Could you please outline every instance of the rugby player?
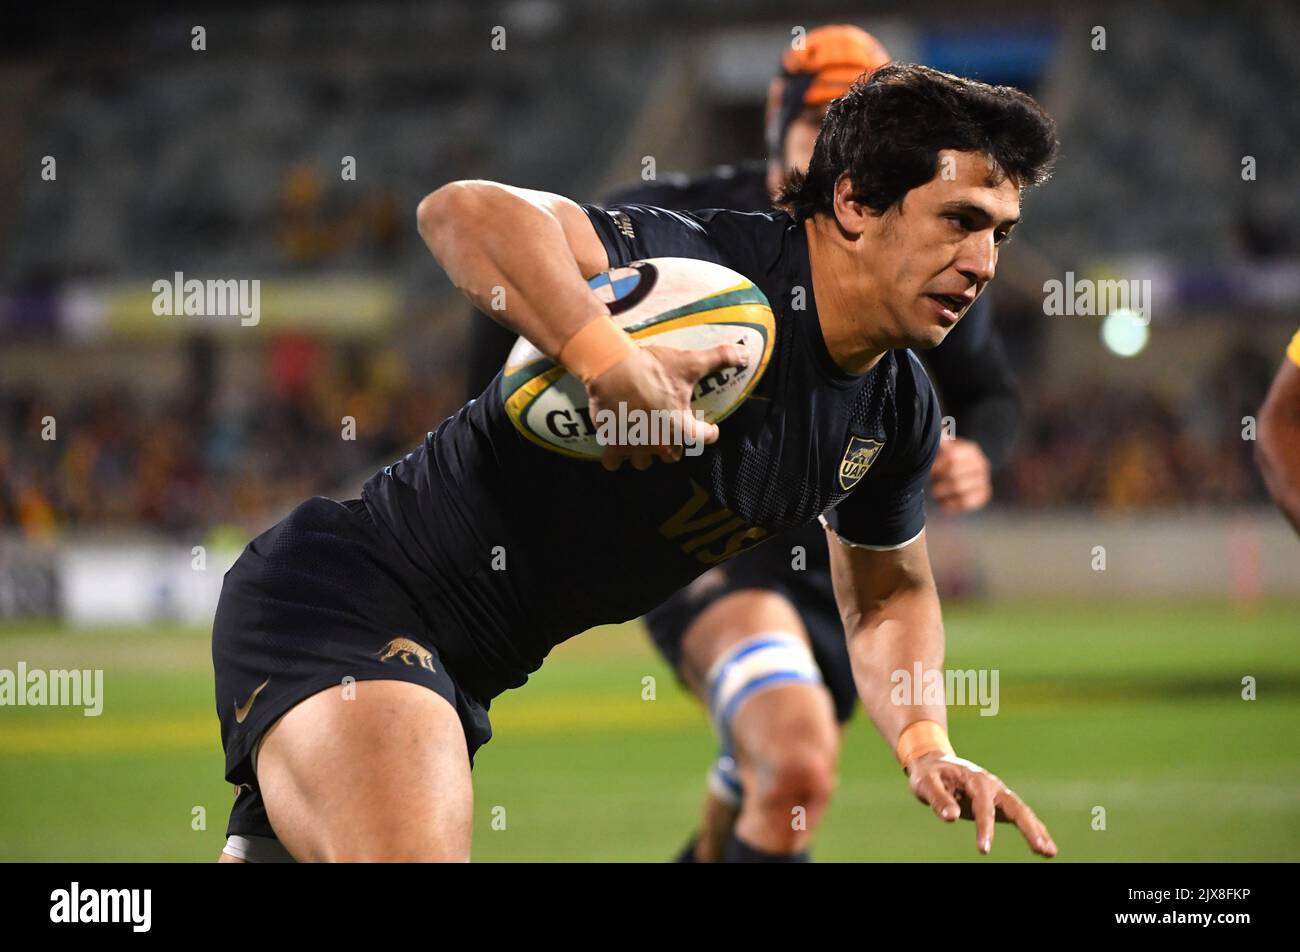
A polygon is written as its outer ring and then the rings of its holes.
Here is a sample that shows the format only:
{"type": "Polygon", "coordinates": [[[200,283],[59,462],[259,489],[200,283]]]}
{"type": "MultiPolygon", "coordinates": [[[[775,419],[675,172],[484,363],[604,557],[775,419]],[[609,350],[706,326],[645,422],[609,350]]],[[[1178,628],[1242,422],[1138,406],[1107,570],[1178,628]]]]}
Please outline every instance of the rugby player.
{"type": "Polygon", "coordinates": [[[809,167],[783,194],[791,213],[673,212],[648,206],[583,207],[559,196],[485,182],[455,182],[425,197],[417,213],[421,234],[454,283],[482,310],[503,287],[506,310],[490,312],[584,381],[593,413],[620,406],[690,418],[691,391],[700,377],[744,360],[734,344],[695,353],[635,344],[615,325],[584,279],[640,258],[681,255],[724,264],[754,280],[774,307],[777,334],[772,361],[749,399],[720,428],[700,421],[685,437],[706,444],[698,456],[679,445],[607,446],[604,467],[576,462],[533,445],[515,430],[492,390],[440,424],[418,449],[371,477],[358,500],[310,499],[249,545],[225,579],[214,625],[213,655],[227,779],[238,786],[223,859],[466,860],[470,852],[472,756],[492,735],[486,712],[492,698],[525,682],[555,644],[590,627],[637,617],[708,569],[773,536],[820,519],[832,533],[831,568],[860,696],[878,730],[897,755],[912,792],[944,820],[974,819],[978,850],[989,852],[995,821],[1013,822],[1041,856],[1057,849],[1033,811],[993,774],[953,753],[942,700],[922,696],[891,703],[891,671],[943,667],[943,628],[925,544],[923,491],[940,438],[935,394],[909,346],[936,347],[994,277],[999,247],[1019,221],[1021,190],[1044,179],[1056,148],[1053,122],[1029,96],[917,67],[891,64],[831,104],[809,167]]]}
{"type": "MultiPolygon", "coordinates": [[[[834,785],[842,724],[853,715],[857,696],[843,629],[833,594],[825,530],[814,522],[713,570],[646,615],[647,627],[658,650],[709,711],[723,746],[710,770],[700,828],[677,858],[681,861],[717,861],[763,854],[795,861],[807,858],[807,848],[834,785]],[[746,658],[746,677],[729,679],[727,692],[714,689],[736,656],[746,658]],[[743,805],[743,835],[734,832],[743,805]],[[796,807],[802,822],[790,823],[796,807]]],[[[852,25],[832,25],[809,31],[802,49],[788,49],[768,90],[766,124],[767,159],[726,165],[694,178],[674,174],[613,192],[606,203],[647,205],[678,210],[725,208],[740,211],[767,211],[792,174],[806,170],[828,105],[860,77],[888,63],[890,55],[874,36],[852,25]]],[[[956,436],[941,441],[931,474],[930,495],[947,512],[980,509],[992,496],[992,472],[1005,463],[1019,415],[1016,386],[985,297],[979,299],[939,347],[921,354],[942,398],[943,410],[956,420],[956,436]]],[[[478,398],[504,365],[514,338],[505,327],[474,314],[467,399],[478,398]]]]}
{"type": "Polygon", "coordinates": [[[1296,531],[1300,533],[1300,330],[1291,341],[1280,369],[1273,382],[1265,402],[1260,411],[1256,450],[1257,461],[1271,494],[1296,531]]]}

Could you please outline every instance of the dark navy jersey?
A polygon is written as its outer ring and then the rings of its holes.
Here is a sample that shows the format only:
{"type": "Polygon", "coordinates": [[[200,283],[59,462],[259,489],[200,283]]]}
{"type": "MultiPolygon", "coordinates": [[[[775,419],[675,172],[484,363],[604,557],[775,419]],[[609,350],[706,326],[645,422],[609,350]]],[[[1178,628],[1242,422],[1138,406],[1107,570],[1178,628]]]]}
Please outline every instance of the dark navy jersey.
{"type": "Polygon", "coordinates": [[[738,211],[771,211],[772,203],[767,188],[767,162],[763,160],[750,160],[731,165],[719,166],[702,175],[692,176],[674,173],[653,181],[645,181],[616,190],[606,197],[605,204],[641,204],[676,209],[723,208],[738,211]]]}
{"type": "Polygon", "coordinates": [[[677,463],[608,472],[597,462],[572,460],[531,443],[508,421],[497,381],[428,436],[422,446],[368,481],[362,498],[422,580],[423,608],[443,661],[464,686],[485,700],[522,683],[555,644],[592,626],[636,618],[705,571],[787,530],[824,518],[847,541],[878,547],[900,546],[916,537],[924,526],[923,492],[941,426],[934,392],[917,359],[907,351],[887,352],[867,374],[853,375],[834,364],[820,330],[804,230],[783,213],[677,212],[646,206],[584,207],[616,268],[642,258],[673,256],[711,260],[747,276],[765,293],[775,313],[775,351],[751,396],[721,424],[718,442],[677,463]]]}

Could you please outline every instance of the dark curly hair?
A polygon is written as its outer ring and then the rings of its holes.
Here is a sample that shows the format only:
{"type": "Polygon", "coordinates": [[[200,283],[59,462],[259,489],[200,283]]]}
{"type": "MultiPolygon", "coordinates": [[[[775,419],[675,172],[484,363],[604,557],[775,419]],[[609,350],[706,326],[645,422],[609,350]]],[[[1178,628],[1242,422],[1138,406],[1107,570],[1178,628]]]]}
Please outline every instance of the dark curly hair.
{"type": "Polygon", "coordinates": [[[853,183],[853,197],[878,215],[899,204],[907,192],[930,181],[936,175],[940,150],[986,153],[1000,172],[1022,188],[1046,181],[1058,147],[1054,121],[1030,95],[1008,86],[994,86],[913,64],[890,64],[861,79],[829,106],[806,173],[792,173],[776,202],[800,222],[820,212],[831,213],[836,180],[846,172],[853,183]]]}

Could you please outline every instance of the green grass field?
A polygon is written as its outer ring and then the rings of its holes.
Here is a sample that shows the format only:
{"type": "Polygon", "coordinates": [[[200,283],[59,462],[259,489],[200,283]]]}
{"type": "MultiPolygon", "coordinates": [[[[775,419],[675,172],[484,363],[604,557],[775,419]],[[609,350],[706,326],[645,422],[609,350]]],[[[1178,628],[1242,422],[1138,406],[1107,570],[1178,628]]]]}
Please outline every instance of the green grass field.
{"type": "MultiPolygon", "coordinates": [[[[949,667],[999,669],[1002,707],[995,717],[980,717],[974,708],[953,708],[950,728],[959,752],[996,771],[1034,806],[1054,834],[1062,860],[1298,860],[1300,849],[1300,605],[1289,602],[1239,608],[1217,603],[1151,603],[948,606],[949,667]],[[1256,678],[1258,700],[1243,701],[1241,681],[1256,678]],[[1091,828],[1097,806],[1106,809],[1106,830],[1091,828]]],[[[232,790],[223,782],[206,631],[188,630],[61,631],[32,625],[0,628],[0,668],[103,668],[106,706],[99,718],[84,717],[80,709],[0,707],[0,861],[212,860],[219,852],[232,790]],[[195,829],[194,808],[206,810],[206,829],[195,829]]],[[[701,714],[649,647],[638,625],[593,631],[560,648],[529,685],[496,701],[492,712],[496,738],[479,753],[476,768],[475,860],[663,860],[676,852],[695,823],[714,742],[701,714]],[[644,677],[656,678],[657,699],[642,700],[644,677]]],[[[812,853],[820,861],[1023,861],[1031,857],[1012,828],[1000,826],[991,858],[977,856],[971,824],[943,825],[911,797],[900,772],[870,723],[859,715],[846,733],[840,785],[812,853]]]]}

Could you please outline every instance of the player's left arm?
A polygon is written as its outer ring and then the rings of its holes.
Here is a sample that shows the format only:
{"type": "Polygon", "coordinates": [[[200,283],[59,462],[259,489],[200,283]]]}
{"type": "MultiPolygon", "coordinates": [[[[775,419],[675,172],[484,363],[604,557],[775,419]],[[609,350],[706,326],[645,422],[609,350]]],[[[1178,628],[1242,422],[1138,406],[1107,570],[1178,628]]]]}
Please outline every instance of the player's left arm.
{"type": "Polygon", "coordinates": [[[1256,448],[1256,459],[1271,494],[1293,526],[1300,532],[1300,333],[1298,332],[1269,392],[1260,412],[1256,448]]]}
{"type": "Polygon", "coordinates": [[[974,764],[957,757],[947,737],[945,700],[943,692],[944,634],[940,605],[926,546],[924,492],[940,443],[939,409],[933,387],[908,351],[899,356],[896,397],[900,422],[852,492],[824,514],[834,590],[847,637],[853,677],[866,711],[907,772],[912,791],[944,820],[975,819],[978,848],[984,853],[991,849],[994,821],[1015,822],[1035,851],[1049,857],[1057,851],[1043,823],[1001,780],[974,764]],[[939,695],[894,690],[901,682],[915,684],[917,666],[938,679],[939,695]]]}
{"type": "Polygon", "coordinates": [[[930,565],[924,532],[902,547],[878,548],[846,543],[828,525],[828,542],[833,584],[848,643],[853,675],[862,703],[876,727],[903,764],[913,793],[948,823],[960,817],[976,820],[977,849],[986,854],[991,849],[995,822],[1014,822],[1034,851],[1048,858],[1056,854],[1056,847],[1045,826],[1032,811],[999,777],[956,755],[947,739],[946,709],[942,693],[945,643],[939,600],[930,565]],[[936,672],[940,689],[937,698],[916,683],[917,664],[922,672],[936,672]],[[899,684],[915,686],[913,691],[898,691],[899,684]]]}

